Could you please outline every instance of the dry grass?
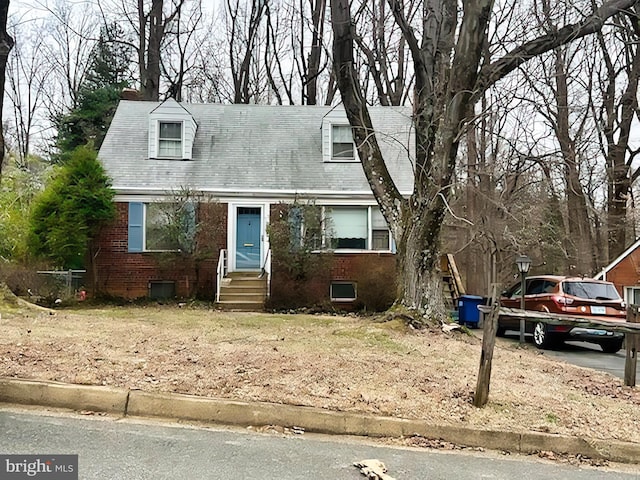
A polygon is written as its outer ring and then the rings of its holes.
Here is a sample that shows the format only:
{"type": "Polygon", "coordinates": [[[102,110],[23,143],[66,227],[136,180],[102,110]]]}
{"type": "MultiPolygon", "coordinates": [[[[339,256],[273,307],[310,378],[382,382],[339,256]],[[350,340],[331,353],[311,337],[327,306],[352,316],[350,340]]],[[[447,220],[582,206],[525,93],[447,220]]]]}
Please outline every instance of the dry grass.
{"type": "Polygon", "coordinates": [[[445,334],[433,331],[415,332],[399,322],[375,323],[370,319],[347,316],[277,315],[250,313],[227,313],[199,308],[155,307],[99,308],[58,311],[54,314],[14,308],[10,311],[0,306],[0,376],[133,388],[149,391],[187,393],[207,396],[313,406],[340,411],[354,411],[494,429],[550,432],[640,442],[640,391],[623,386],[621,380],[607,374],[572,366],[551,358],[532,347],[521,348],[498,338],[494,359],[489,405],[479,410],[472,405],[481,348],[480,339],[463,333],[445,334]]]}

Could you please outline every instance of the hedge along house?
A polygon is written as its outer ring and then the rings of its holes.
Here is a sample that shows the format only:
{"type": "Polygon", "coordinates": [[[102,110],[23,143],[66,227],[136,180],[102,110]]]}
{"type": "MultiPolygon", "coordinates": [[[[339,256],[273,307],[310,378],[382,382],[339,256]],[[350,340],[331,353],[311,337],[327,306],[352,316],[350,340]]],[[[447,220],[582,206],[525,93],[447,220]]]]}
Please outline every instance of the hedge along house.
{"type": "Polygon", "coordinates": [[[595,278],[612,282],[625,302],[629,305],[633,304],[640,305],[640,238],[612,262],[603,269],[595,278]]]}
{"type": "MultiPolygon", "coordinates": [[[[375,272],[379,283],[394,297],[394,243],[364,175],[351,136],[350,128],[342,107],[182,104],[170,99],[162,103],[121,100],[98,156],[111,178],[119,217],[94,241],[94,293],[125,298],[199,296],[257,309],[271,293],[271,304],[281,304],[276,292],[307,298],[313,303],[330,302],[348,305],[367,295],[362,286],[372,283],[360,280],[364,271],[375,272]],[[286,219],[293,243],[301,241],[304,222],[294,205],[313,205],[322,221],[313,246],[306,245],[312,256],[328,258],[318,279],[307,270],[304,282],[290,283],[293,275],[278,274],[273,265],[286,263],[287,258],[274,258],[270,241],[271,221],[286,219]],[[315,290],[312,295],[298,290],[307,288],[315,290]]],[[[402,193],[409,195],[413,187],[413,170],[409,145],[413,145],[410,109],[391,107],[373,107],[370,112],[389,169],[402,193]]]]}

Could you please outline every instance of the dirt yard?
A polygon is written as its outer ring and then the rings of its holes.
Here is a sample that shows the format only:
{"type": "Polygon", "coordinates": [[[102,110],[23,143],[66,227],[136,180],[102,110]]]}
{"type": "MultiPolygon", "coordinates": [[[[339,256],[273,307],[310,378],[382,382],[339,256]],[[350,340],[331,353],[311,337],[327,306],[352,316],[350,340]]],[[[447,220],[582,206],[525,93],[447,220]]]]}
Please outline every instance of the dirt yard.
{"type": "Polygon", "coordinates": [[[383,322],[349,316],[224,313],[201,307],[122,307],[66,309],[52,313],[16,305],[0,305],[0,376],[132,388],[148,391],[186,393],[206,396],[312,406],[339,411],[361,412],[492,429],[547,432],[640,442],[640,389],[624,387],[622,381],[610,375],[562,363],[529,346],[522,348],[513,343],[497,339],[489,403],[484,409],[471,405],[478,371],[481,342],[475,335],[410,330],[399,321],[383,322]]]}

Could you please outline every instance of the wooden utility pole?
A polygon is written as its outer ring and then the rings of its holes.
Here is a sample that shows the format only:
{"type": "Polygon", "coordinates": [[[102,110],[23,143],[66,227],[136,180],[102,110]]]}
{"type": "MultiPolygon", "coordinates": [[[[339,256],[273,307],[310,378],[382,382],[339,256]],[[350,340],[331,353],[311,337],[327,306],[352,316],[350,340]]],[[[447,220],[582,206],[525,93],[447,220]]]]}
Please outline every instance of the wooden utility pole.
{"type": "MultiPolygon", "coordinates": [[[[636,386],[636,378],[637,358],[638,348],[640,344],[639,339],[640,335],[639,333],[625,333],[626,355],[624,378],[625,386],[636,386]]],[[[636,305],[629,305],[627,309],[627,322],[634,323],[640,323],[640,306],[636,305]]]]}
{"type": "Polygon", "coordinates": [[[474,406],[478,407],[482,407],[487,404],[489,394],[492,363],[496,334],[498,318],[500,310],[500,305],[496,286],[494,285],[492,290],[491,301],[491,309],[489,314],[483,313],[485,316],[483,323],[483,338],[481,356],[475,396],[474,397],[474,406]]]}

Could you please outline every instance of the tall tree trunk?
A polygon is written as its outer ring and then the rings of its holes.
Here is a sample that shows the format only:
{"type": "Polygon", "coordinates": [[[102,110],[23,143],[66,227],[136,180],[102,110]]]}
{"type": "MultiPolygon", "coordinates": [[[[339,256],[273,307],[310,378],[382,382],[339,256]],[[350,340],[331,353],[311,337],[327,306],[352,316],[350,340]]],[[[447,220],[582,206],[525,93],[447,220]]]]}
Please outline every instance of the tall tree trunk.
{"type": "Polygon", "coordinates": [[[572,136],[569,114],[570,104],[569,106],[568,79],[564,56],[561,49],[555,49],[555,71],[554,80],[555,84],[556,120],[554,127],[560,147],[564,165],[564,177],[568,211],[568,249],[572,273],[589,276],[595,273],[596,263],[592,250],[592,231],[589,219],[586,198],[579,176],[580,168],[575,139],[572,136]]]}
{"type": "MultiPolygon", "coordinates": [[[[4,98],[5,86],[6,68],[9,54],[14,44],[14,39],[7,33],[7,20],[8,16],[9,0],[0,0],[0,118],[2,117],[4,98]]],[[[0,179],[2,172],[2,167],[4,162],[5,152],[4,132],[3,131],[2,122],[0,122],[0,179]]]]}
{"type": "Polygon", "coordinates": [[[627,223],[627,205],[629,194],[631,190],[631,179],[629,176],[629,169],[626,163],[625,150],[614,144],[610,144],[608,154],[610,167],[609,188],[609,193],[607,201],[607,227],[608,261],[611,262],[624,252],[627,247],[626,233],[627,223]]]}
{"type": "Polygon", "coordinates": [[[640,34],[640,22],[636,8],[627,11],[627,24],[620,22],[621,26],[627,25],[627,32],[629,39],[626,44],[624,53],[628,60],[626,71],[627,84],[619,100],[616,100],[620,74],[611,58],[607,44],[602,34],[598,35],[606,70],[606,88],[604,94],[604,116],[602,120],[606,142],[606,151],[608,171],[607,226],[608,261],[611,262],[624,252],[627,247],[627,208],[632,185],[639,175],[640,170],[631,167],[638,150],[630,151],[629,144],[631,130],[638,111],[638,100],[637,95],[640,73],[640,49],[636,40],[640,34]]]}
{"type": "Polygon", "coordinates": [[[415,30],[404,14],[404,1],[388,0],[391,10],[411,53],[415,75],[415,107],[413,121],[415,133],[414,191],[409,199],[403,198],[388,171],[379,147],[363,94],[353,57],[353,35],[349,0],[331,0],[332,25],[334,33],[334,67],[342,100],[366,178],[397,243],[402,288],[399,299],[406,305],[426,311],[428,316],[442,318],[443,302],[440,288],[439,259],[441,229],[449,198],[460,139],[471,119],[467,118],[468,105],[478,99],[488,87],[534,57],[601,29],[607,18],[634,4],[636,0],[611,0],[577,24],[567,26],[518,46],[501,58],[480,68],[493,2],[489,0],[469,0],[464,2],[461,23],[457,24],[459,13],[456,0],[425,0],[423,7],[422,42],[415,37],[415,30]]]}
{"type": "Polygon", "coordinates": [[[304,74],[303,80],[307,105],[316,105],[318,101],[318,79],[320,72],[320,62],[323,49],[322,41],[324,32],[324,27],[326,7],[326,0],[318,0],[311,2],[312,8],[312,37],[310,51],[308,55],[307,70],[304,74]]]}
{"type": "Polygon", "coordinates": [[[158,101],[159,97],[160,79],[160,56],[161,44],[164,34],[165,26],[163,20],[163,0],[153,0],[151,10],[148,16],[149,20],[149,36],[146,60],[147,60],[145,69],[146,77],[144,78],[142,87],[144,100],[158,101]]]}

